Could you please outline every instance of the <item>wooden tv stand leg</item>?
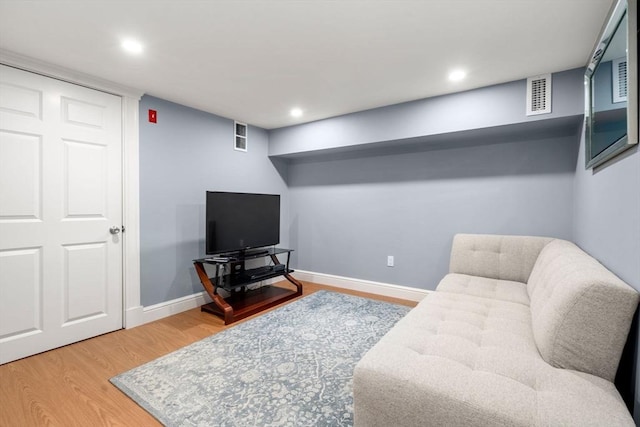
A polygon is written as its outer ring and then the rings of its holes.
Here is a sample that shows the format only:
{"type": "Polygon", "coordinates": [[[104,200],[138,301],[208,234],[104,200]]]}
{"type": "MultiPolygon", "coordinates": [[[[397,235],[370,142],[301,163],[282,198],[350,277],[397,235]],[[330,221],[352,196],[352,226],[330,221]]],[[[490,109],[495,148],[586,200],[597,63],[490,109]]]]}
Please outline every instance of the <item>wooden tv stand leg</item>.
{"type": "Polygon", "coordinates": [[[220,314],[224,320],[226,325],[231,323],[234,321],[233,308],[217,293],[214,285],[209,278],[202,263],[196,261],[194,264],[196,271],[203,286],[215,305],[220,310],[220,314]]]}
{"type": "MultiPolygon", "coordinates": [[[[296,293],[298,295],[302,295],[302,283],[297,280],[291,276],[287,271],[283,275],[289,282],[296,286],[297,290],[296,293]]],[[[279,265],[281,265],[281,263],[278,259],[276,255],[270,255],[270,257],[274,264],[279,265]]]]}

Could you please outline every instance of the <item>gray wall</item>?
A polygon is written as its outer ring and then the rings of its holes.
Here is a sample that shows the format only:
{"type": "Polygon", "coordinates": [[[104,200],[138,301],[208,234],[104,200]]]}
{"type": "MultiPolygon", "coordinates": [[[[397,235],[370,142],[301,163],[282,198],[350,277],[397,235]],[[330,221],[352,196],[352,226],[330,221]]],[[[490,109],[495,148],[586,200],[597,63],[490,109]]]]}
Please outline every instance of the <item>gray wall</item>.
{"type": "MultiPolygon", "coordinates": [[[[576,168],[574,187],[574,215],[573,238],[576,244],[595,257],[635,289],[640,291],[640,154],[636,146],[597,170],[584,170],[584,138],[583,136],[576,168]]],[[[640,377],[636,375],[634,416],[636,424],[640,424],[640,377]]],[[[637,327],[629,333],[635,337],[636,343],[640,341],[640,331],[637,327]]],[[[635,359],[635,370],[640,366],[640,353],[630,356],[635,359]]],[[[634,372],[626,372],[630,375],[634,372]]]]}
{"type": "Polygon", "coordinates": [[[204,256],[204,236],[205,190],[214,190],[281,194],[281,245],[288,246],[289,206],[288,191],[284,179],[267,156],[268,135],[265,130],[254,127],[248,128],[248,153],[233,150],[233,121],[149,96],[144,96],[140,103],[140,207],[141,241],[141,304],[147,306],[203,291],[193,268],[192,260],[204,256]],[[152,124],[146,120],[148,108],[157,110],[158,124],[152,124]]]}
{"type": "Polygon", "coordinates": [[[582,137],[575,174],[574,193],[574,211],[573,238],[576,243],[636,289],[640,290],[640,157],[637,146],[626,152],[615,160],[594,173],[592,169],[585,170],[584,155],[584,137],[582,137]]]}
{"type": "Polygon", "coordinates": [[[281,245],[296,248],[292,264],[303,269],[432,289],[446,269],[451,236],[456,231],[543,234],[568,237],[572,202],[567,172],[569,163],[575,169],[573,139],[566,134],[567,120],[581,111],[582,70],[574,70],[553,74],[554,113],[545,117],[525,117],[525,81],[520,81],[429,100],[418,101],[325,120],[319,130],[318,122],[269,132],[250,126],[248,154],[233,150],[233,121],[146,95],[140,102],[140,152],[141,266],[141,302],[145,307],[202,291],[190,261],[204,255],[204,195],[206,190],[276,193],[282,195],[281,245]],[[314,147],[342,148],[359,144],[419,137],[447,132],[446,136],[424,147],[392,144],[383,150],[341,154],[337,158],[317,157],[298,159],[288,166],[286,158],[268,157],[274,147],[287,146],[286,153],[314,151],[314,147]],[[158,124],[146,122],[148,108],[158,110],[158,124]],[[386,255],[396,256],[396,268],[385,268],[386,255]],[[550,131],[523,126],[547,122],[550,131]],[[428,278],[415,269],[416,264],[428,267],[428,278]]]}
{"type": "Polygon", "coordinates": [[[508,143],[368,156],[344,159],[312,159],[291,162],[289,169],[289,183],[291,203],[291,244],[296,250],[294,261],[296,268],[306,270],[433,290],[448,269],[449,253],[453,235],[457,232],[544,235],[570,239],[573,210],[572,192],[578,139],[576,135],[570,137],[515,141],[508,143]],[[387,254],[395,256],[395,267],[386,267],[387,254]]]}
{"type": "Polygon", "coordinates": [[[292,264],[299,269],[433,290],[448,269],[449,253],[453,234],[461,232],[543,235],[570,239],[572,234],[573,188],[579,131],[577,116],[582,113],[583,69],[553,74],[552,114],[526,117],[526,80],[357,113],[293,127],[270,131],[270,155],[289,158],[288,182],[291,200],[291,244],[296,250],[292,264]],[[395,256],[395,267],[386,267],[387,255],[395,256]]]}

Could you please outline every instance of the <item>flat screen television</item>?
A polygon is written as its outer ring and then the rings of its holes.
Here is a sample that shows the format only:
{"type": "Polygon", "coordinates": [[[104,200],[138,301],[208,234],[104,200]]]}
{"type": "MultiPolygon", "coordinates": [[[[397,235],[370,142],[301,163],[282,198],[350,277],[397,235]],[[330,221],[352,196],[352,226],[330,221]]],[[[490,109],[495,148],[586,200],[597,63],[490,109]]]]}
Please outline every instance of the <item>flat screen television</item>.
{"type": "Polygon", "coordinates": [[[206,237],[205,242],[206,254],[216,254],[238,252],[275,245],[279,243],[280,233],[280,195],[206,191],[206,237]]]}

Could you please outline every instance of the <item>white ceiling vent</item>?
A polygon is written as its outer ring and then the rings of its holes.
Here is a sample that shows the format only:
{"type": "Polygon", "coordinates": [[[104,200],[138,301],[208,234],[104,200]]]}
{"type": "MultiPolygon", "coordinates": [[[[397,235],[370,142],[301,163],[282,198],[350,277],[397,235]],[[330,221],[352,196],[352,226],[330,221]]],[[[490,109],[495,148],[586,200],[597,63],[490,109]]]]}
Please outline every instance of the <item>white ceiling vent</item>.
{"type": "Polygon", "coordinates": [[[527,78],[527,102],[526,115],[534,115],[551,113],[551,74],[543,75],[527,78]]]}
{"type": "Polygon", "coordinates": [[[627,59],[623,57],[612,61],[612,81],[613,99],[613,103],[615,103],[627,101],[627,59]]]}
{"type": "Polygon", "coordinates": [[[234,150],[246,152],[247,150],[247,126],[245,123],[241,123],[236,121],[234,121],[235,136],[234,141],[234,150]]]}

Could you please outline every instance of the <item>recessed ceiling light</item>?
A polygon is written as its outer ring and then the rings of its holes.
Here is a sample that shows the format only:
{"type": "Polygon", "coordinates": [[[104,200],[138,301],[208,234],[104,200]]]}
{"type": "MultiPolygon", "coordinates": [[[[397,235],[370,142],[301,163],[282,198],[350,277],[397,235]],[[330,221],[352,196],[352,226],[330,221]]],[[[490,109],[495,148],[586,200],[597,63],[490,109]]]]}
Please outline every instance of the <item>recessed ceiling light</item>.
{"type": "Polygon", "coordinates": [[[135,40],[131,39],[126,39],[122,41],[121,45],[124,50],[129,53],[134,54],[138,54],[142,53],[143,49],[143,47],[141,43],[135,40]]]}
{"type": "Polygon", "coordinates": [[[450,81],[456,82],[459,81],[463,80],[466,76],[466,72],[458,69],[451,72],[448,77],[450,81]]]}
{"type": "Polygon", "coordinates": [[[290,115],[293,117],[300,117],[303,115],[303,111],[299,108],[294,108],[290,111],[290,115]]]}

